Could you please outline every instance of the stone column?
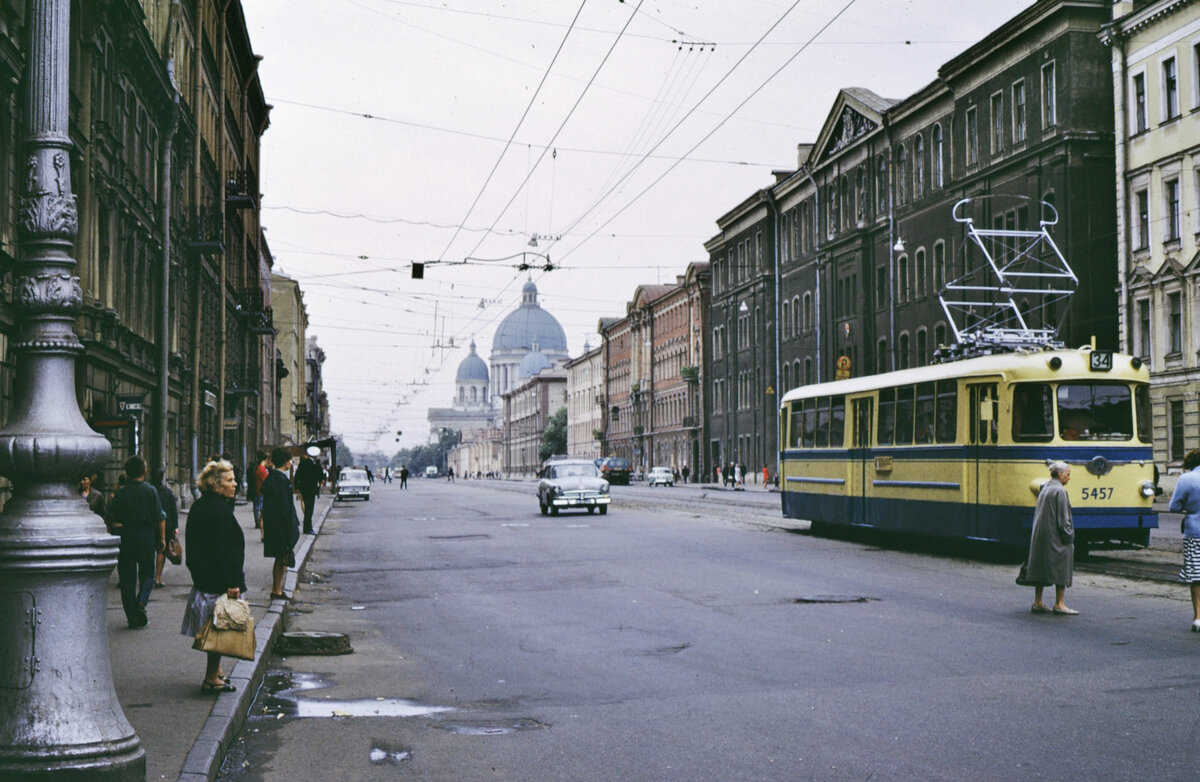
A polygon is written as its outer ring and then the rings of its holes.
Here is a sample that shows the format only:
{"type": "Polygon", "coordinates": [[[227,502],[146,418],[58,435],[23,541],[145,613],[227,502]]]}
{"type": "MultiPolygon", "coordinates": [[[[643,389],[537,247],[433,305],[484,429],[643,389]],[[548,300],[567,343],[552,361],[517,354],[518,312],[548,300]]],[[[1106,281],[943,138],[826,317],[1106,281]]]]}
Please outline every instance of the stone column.
{"type": "Polygon", "coordinates": [[[15,292],[19,331],[11,346],[16,364],[12,418],[0,429],[0,472],[14,482],[14,498],[0,517],[0,729],[0,780],[145,780],[145,758],[138,737],[123,714],[113,686],[106,624],[107,580],[116,562],[118,544],[76,491],[80,476],[98,471],[110,454],[109,442],[88,427],[78,406],[74,382],[76,357],[84,350],[72,328],[82,297],[72,254],[77,225],[75,198],[71,191],[68,110],[69,0],[29,0],[25,127],[19,210],[19,264],[15,292]]]}

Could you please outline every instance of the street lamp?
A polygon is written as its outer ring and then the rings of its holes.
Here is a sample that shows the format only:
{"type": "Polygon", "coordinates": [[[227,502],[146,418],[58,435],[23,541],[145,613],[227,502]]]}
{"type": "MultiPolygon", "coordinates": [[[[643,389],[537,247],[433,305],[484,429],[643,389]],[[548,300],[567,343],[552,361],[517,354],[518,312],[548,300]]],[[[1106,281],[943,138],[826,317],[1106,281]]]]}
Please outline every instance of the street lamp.
{"type": "Polygon", "coordinates": [[[106,439],[89,428],[79,408],[75,390],[75,360],[84,350],[72,327],[82,296],[72,254],[77,228],[76,200],[71,190],[69,119],[69,0],[29,0],[27,22],[25,173],[19,207],[19,269],[15,287],[19,330],[11,346],[16,359],[13,416],[0,430],[0,472],[14,483],[14,498],[0,519],[0,662],[0,775],[1,779],[145,780],[145,756],[138,737],[122,712],[113,684],[107,633],[108,576],[116,564],[118,544],[74,489],[79,476],[99,471],[112,451],[106,439]]]}

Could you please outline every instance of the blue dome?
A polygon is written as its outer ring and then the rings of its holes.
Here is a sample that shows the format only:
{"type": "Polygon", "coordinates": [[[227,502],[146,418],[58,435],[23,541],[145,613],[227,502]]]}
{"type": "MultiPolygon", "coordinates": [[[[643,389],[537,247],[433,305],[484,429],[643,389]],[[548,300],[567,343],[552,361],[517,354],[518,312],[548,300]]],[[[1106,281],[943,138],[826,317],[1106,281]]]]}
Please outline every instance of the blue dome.
{"type": "Polygon", "coordinates": [[[476,353],[476,345],[473,340],[470,345],[470,354],[461,361],[457,370],[456,381],[481,381],[486,383],[489,378],[489,371],[487,365],[476,353]]]}
{"type": "Polygon", "coordinates": [[[551,361],[542,353],[538,349],[528,353],[521,361],[518,372],[518,377],[523,378],[530,377],[552,366],[551,361]]]}
{"type": "Polygon", "coordinates": [[[568,351],[565,334],[561,326],[553,316],[537,304],[537,286],[529,280],[523,287],[521,304],[519,308],[506,316],[497,329],[492,346],[493,353],[501,351],[531,350],[536,344],[540,350],[564,354],[568,351]]]}

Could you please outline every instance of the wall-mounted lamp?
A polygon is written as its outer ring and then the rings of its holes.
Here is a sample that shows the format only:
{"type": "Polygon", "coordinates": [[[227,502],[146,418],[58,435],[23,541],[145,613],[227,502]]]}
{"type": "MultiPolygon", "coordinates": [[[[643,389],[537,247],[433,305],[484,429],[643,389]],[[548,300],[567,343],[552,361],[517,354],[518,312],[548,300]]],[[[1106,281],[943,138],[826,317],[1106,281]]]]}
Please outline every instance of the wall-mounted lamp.
{"type": "Polygon", "coordinates": [[[749,308],[744,300],[740,303],[739,310],[740,313],[747,313],[749,310],[749,308]]]}
{"type": "Polygon", "coordinates": [[[906,250],[902,238],[898,237],[894,246],[893,245],[893,250],[898,253],[902,253],[906,250]]]}
{"type": "Polygon", "coordinates": [[[529,240],[528,246],[536,248],[538,245],[537,238],[537,234],[533,234],[529,240]]]}

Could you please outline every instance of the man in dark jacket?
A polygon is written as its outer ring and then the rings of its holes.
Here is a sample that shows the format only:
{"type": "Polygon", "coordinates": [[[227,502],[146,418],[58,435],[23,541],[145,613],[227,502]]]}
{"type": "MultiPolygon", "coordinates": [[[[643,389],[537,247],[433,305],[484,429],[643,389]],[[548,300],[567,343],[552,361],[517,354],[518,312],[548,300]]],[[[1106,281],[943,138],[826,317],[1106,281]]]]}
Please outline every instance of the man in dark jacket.
{"type": "Polygon", "coordinates": [[[125,485],[115,494],[108,508],[107,525],[110,532],[121,537],[118,560],[118,572],[123,606],[130,629],[145,627],[148,623],[146,608],[154,584],[155,554],[165,548],[166,515],[162,508],[158,492],[145,482],[146,465],[142,457],[134,455],[124,462],[125,485]]]}
{"type": "Polygon", "coordinates": [[[301,459],[294,476],[293,483],[296,491],[300,494],[304,513],[303,530],[305,534],[313,534],[313,512],[320,485],[324,479],[323,472],[313,459],[313,451],[319,452],[316,447],[312,447],[301,459]]]}
{"type": "Polygon", "coordinates": [[[282,470],[290,461],[290,454],[285,448],[275,447],[270,455],[274,469],[269,470],[268,475],[261,488],[263,503],[261,532],[263,543],[264,558],[274,559],[271,599],[286,600],[290,598],[283,592],[283,581],[288,567],[294,564],[294,547],[300,536],[299,526],[294,506],[292,487],[282,470]]]}

